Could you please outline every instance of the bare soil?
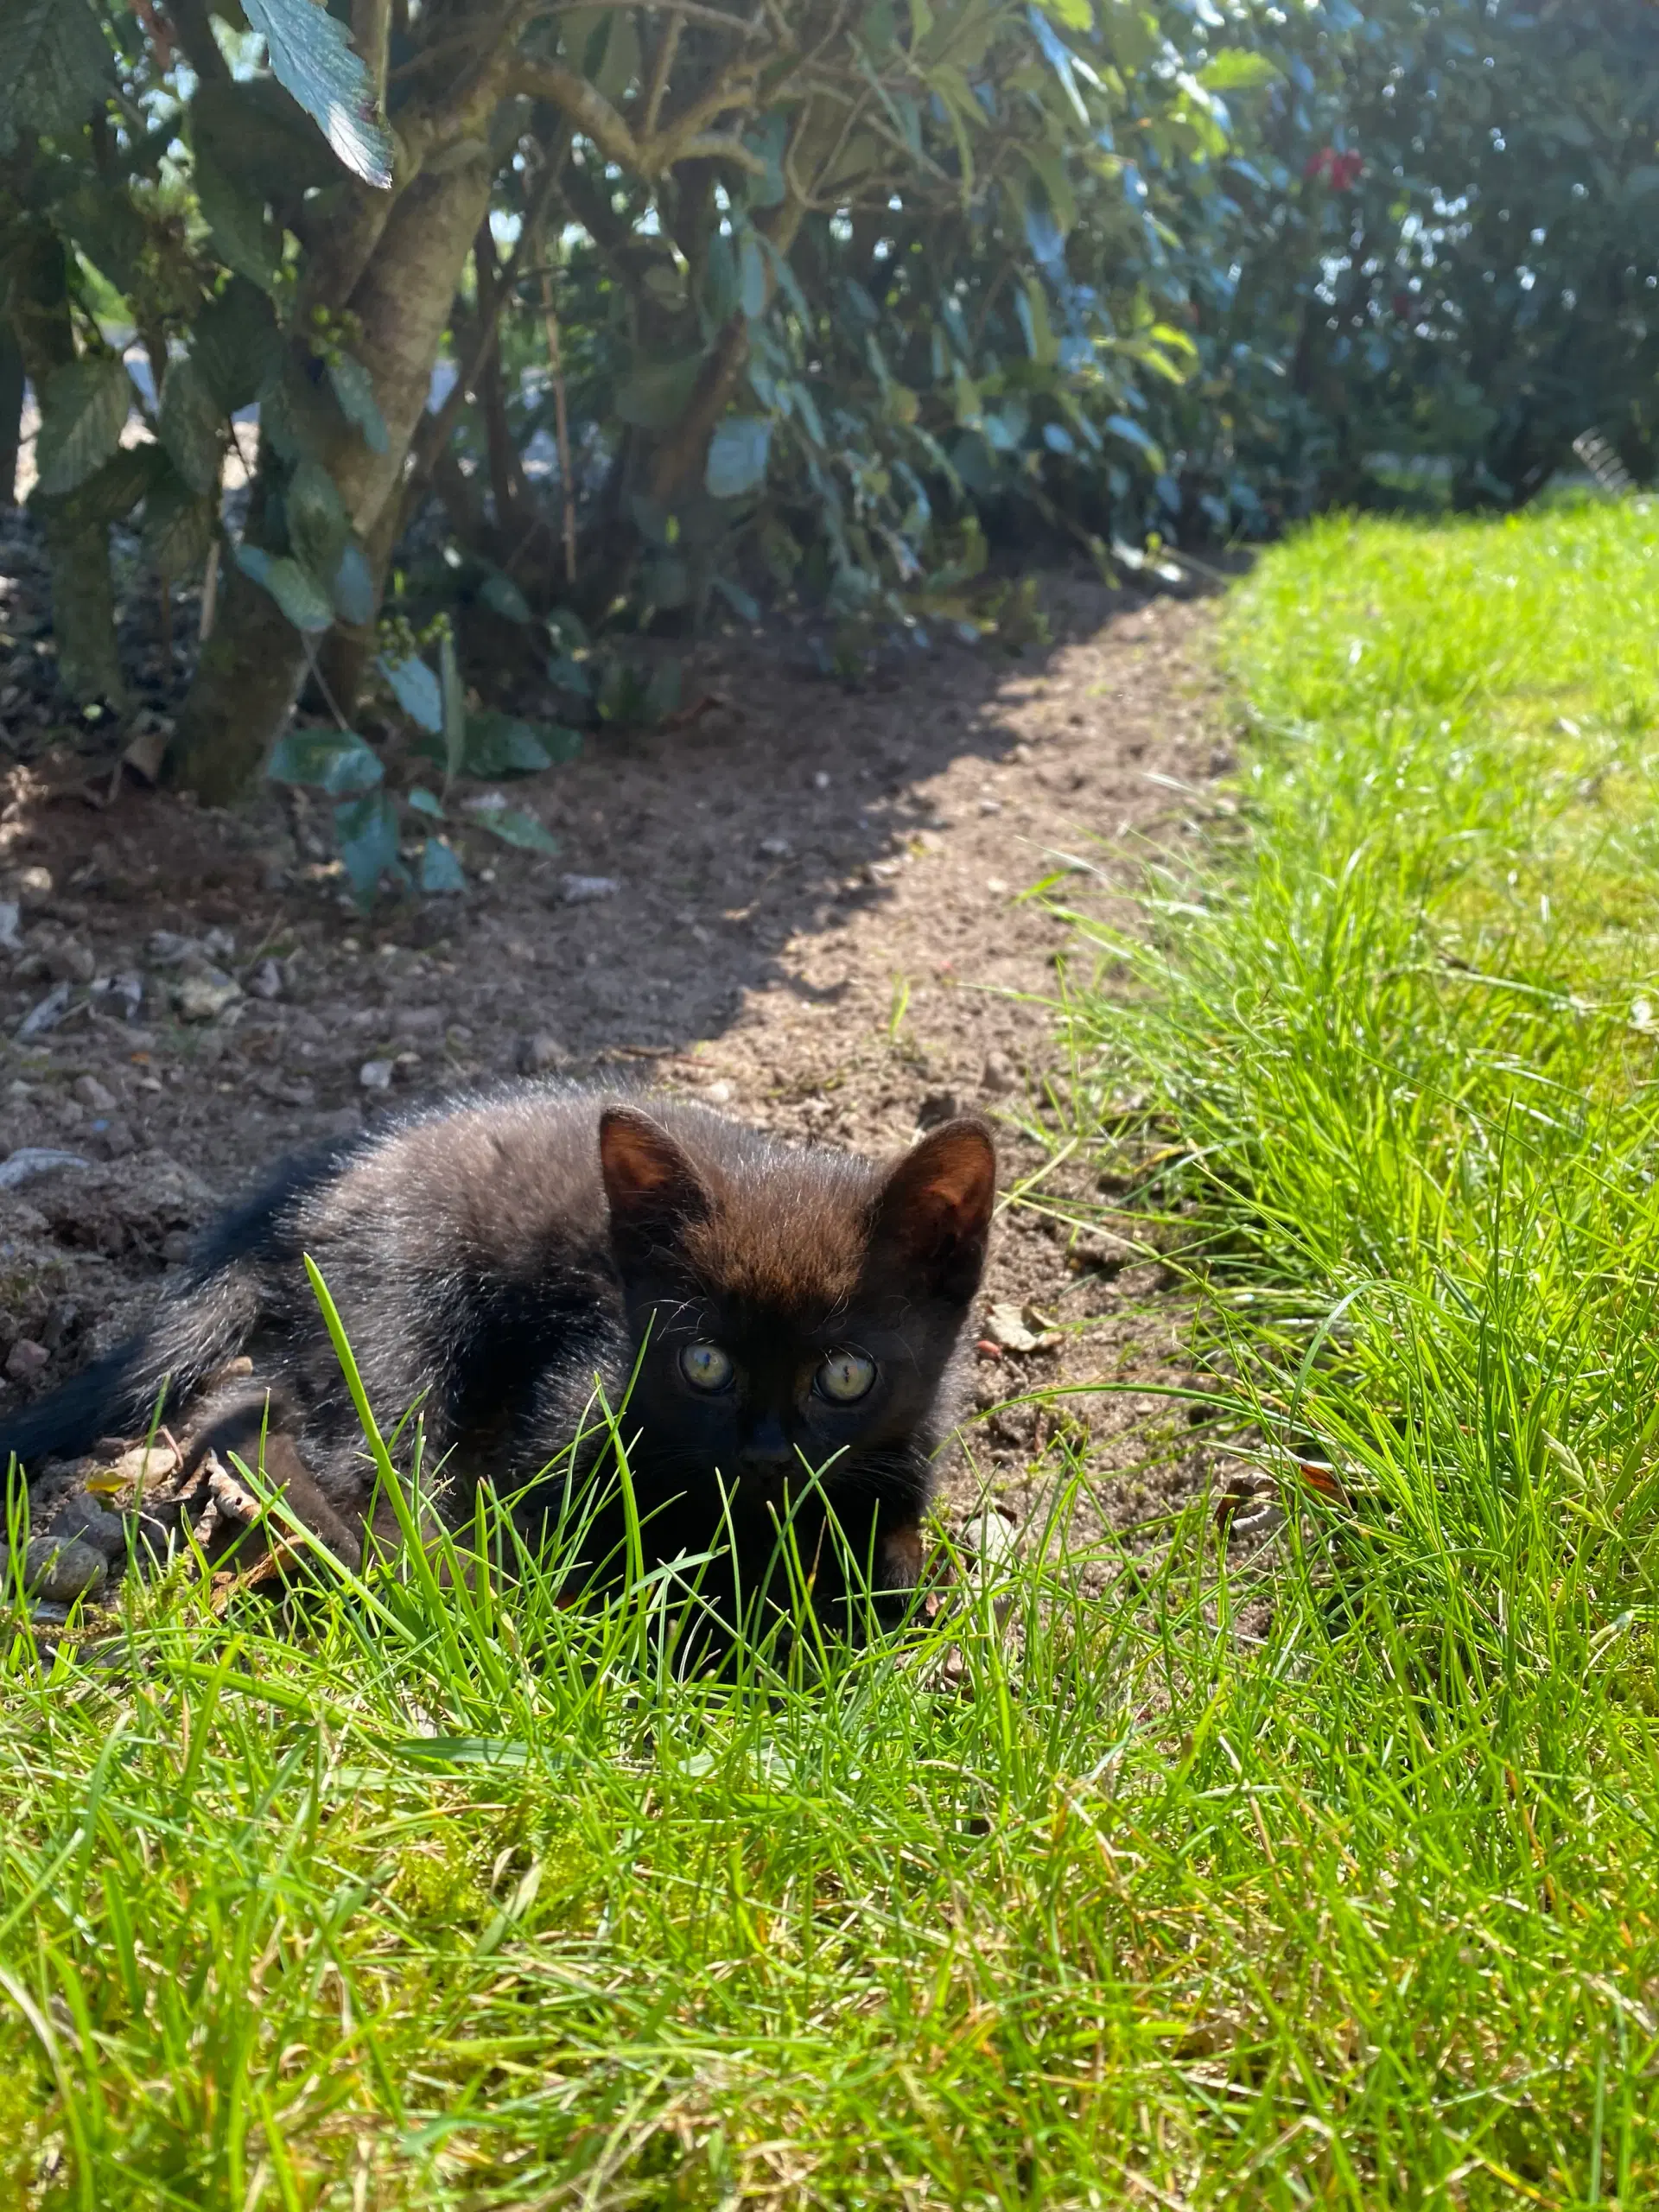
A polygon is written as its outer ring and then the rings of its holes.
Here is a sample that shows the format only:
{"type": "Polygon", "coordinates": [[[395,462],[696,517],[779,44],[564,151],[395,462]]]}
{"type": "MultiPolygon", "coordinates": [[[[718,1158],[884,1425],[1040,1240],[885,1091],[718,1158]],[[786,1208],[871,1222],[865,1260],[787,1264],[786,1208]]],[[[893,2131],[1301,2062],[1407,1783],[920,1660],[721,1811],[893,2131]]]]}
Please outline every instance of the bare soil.
{"type": "MultiPolygon", "coordinates": [[[[1010,1190],[1045,1166],[1032,1130],[1059,1051],[1052,1003],[1069,931],[1027,888],[1081,859],[1065,897],[1128,919],[1123,893],[1146,853],[1209,811],[1206,786],[1230,768],[1202,605],[1109,593],[1091,580],[1053,579],[1044,588],[1054,643],[1016,659],[953,643],[904,656],[876,683],[852,690],[813,674],[805,634],[787,626],[701,644],[685,667],[685,697],[716,702],[678,732],[594,739],[583,760],[511,786],[561,841],[556,861],[472,840],[467,894],[356,914],[344,899],[322,811],[269,790],[232,813],[111,779],[116,740],[39,703],[43,625],[14,582],[1,708],[0,892],[20,908],[16,941],[0,954],[0,1159],[40,1146],[80,1158],[0,1192],[0,1410],[49,1387],[136,1319],[197,1224],[274,1157],[434,1090],[545,1072],[684,1090],[793,1138],[891,1152],[959,1106],[997,1118],[1010,1190]],[[613,892],[571,902],[569,876],[610,879],[613,892]]],[[[1126,1530],[1209,1478],[1205,1453],[1166,1387],[1184,1381],[1185,1313],[1160,1265],[1020,1204],[1005,1205],[980,1326],[978,1413],[942,1502],[959,1526],[990,1507],[1028,1521],[1066,1451],[1086,1457],[1100,1519],[1126,1530]],[[995,1344],[997,1306],[1057,1324],[1058,1341],[1027,1352],[995,1344]],[[1009,1403],[1061,1384],[1064,1402],[1009,1403]]],[[[1074,1159],[1052,1188],[1089,1198],[1092,1171],[1074,1159]]]]}

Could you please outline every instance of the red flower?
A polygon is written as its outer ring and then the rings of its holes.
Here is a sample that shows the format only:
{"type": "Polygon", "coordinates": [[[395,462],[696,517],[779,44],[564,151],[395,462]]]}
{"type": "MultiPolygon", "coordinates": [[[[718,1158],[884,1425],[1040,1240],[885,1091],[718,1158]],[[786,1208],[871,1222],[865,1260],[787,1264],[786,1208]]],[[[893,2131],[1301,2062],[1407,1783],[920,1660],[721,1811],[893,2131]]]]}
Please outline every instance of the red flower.
{"type": "Polygon", "coordinates": [[[1342,193],[1351,189],[1362,174],[1363,164],[1362,156],[1355,151],[1338,152],[1334,147],[1325,146],[1314,154],[1305,165],[1304,176],[1311,181],[1323,176],[1328,179],[1333,189],[1342,193]]]}

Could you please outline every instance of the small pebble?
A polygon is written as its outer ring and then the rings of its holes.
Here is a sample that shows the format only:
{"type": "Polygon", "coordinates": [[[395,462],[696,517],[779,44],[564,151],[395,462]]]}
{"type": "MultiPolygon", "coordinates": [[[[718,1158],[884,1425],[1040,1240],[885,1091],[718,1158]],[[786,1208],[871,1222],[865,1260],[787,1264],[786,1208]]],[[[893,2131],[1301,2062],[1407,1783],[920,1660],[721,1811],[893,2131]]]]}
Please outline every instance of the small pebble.
{"type": "Polygon", "coordinates": [[[362,1088],[373,1091],[389,1091],[393,1079],[393,1061],[387,1059],[371,1059],[362,1064],[359,1072],[359,1082],[362,1088]]]}
{"type": "Polygon", "coordinates": [[[88,1073],[77,1077],[72,1087],[73,1096],[95,1113],[108,1114],[114,1109],[118,1103],[114,1094],[94,1075],[88,1073]]]}
{"type": "Polygon", "coordinates": [[[90,947],[71,936],[41,947],[48,974],[55,981],[86,984],[92,982],[96,971],[96,958],[90,947]]]}
{"type": "Polygon", "coordinates": [[[20,1338],[12,1344],[5,1359],[5,1372],[13,1381],[26,1382],[36,1379],[49,1363],[50,1355],[46,1347],[33,1340],[20,1338]]]}
{"type": "Polygon", "coordinates": [[[779,836],[765,837],[759,842],[758,851],[764,857],[782,861],[793,857],[794,849],[788,838],[779,836]]]}
{"type": "Polygon", "coordinates": [[[1020,1078],[1009,1057],[999,1049],[987,1054],[981,1075],[981,1090],[994,1095],[1006,1095],[1018,1089],[1020,1078]]]}
{"type": "Polygon", "coordinates": [[[539,1032],[519,1038],[516,1050],[515,1063],[518,1071],[524,1076],[538,1076],[553,1071],[562,1064],[564,1055],[560,1040],[550,1032],[539,1032]]]}
{"type": "Polygon", "coordinates": [[[94,1498],[84,1497],[74,1501],[58,1516],[49,1534],[49,1540],[59,1544],[87,1546],[112,1567],[118,1560],[124,1563],[127,1546],[126,1522],[120,1514],[109,1511],[94,1498]]]}
{"type": "Polygon", "coordinates": [[[205,963],[198,971],[186,975],[172,989],[172,1000],[181,1020],[189,1022],[207,1022],[215,1019],[242,996],[241,986],[222,970],[205,963]]]}
{"type": "MultiPolygon", "coordinates": [[[[64,1543],[54,1536],[33,1539],[27,1546],[22,1566],[23,1586],[28,1593],[49,1603],[68,1605],[79,1598],[98,1595],[108,1578],[108,1563],[103,1555],[88,1543],[74,1540],[64,1543]]],[[[11,1557],[9,1547],[0,1543],[0,1586],[10,1576],[11,1557]]]]}
{"type": "Polygon", "coordinates": [[[995,1510],[988,1510],[966,1525],[962,1532],[962,1542],[987,1572],[994,1573],[1012,1567],[1019,1559],[1020,1529],[995,1510]]]}
{"type": "Polygon", "coordinates": [[[254,995],[264,1001],[274,1001],[283,994],[283,982],[281,966],[275,958],[267,958],[257,967],[249,981],[248,988],[254,995]]]}
{"type": "Polygon", "coordinates": [[[607,876],[566,874],[560,877],[560,896],[565,904],[589,903],[617,895],[620,887],[617,880],[607,876]]]}
{"type": "Polygon", "coordinates": [[[137,1148],[137,1140],[129,1124],[122,1118],[116,1116],[110,1119],[100,1133],[99,1147],[104,1156],[112,1160],[126,1157],[137,1148]]]}

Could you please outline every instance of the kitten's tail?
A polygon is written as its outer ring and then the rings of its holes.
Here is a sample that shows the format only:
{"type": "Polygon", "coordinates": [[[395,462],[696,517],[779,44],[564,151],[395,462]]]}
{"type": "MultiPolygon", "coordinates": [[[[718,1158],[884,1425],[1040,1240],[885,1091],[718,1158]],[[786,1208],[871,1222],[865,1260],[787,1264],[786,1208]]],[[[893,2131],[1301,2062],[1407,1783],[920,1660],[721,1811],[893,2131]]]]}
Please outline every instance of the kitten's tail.
{"type": "Polygon", "coordinates": [[[240,1350],[259,1314],[259,1287],[252,1268],[232,1267],[198,1281],[166,1302],[153,1328],[119,1345],[34,1405],[22,1409],[0,1425],[0,1484],[15,1458],[27,1474],[47,1460],[81,1458],[105,1435],[130,1434],[147,1427],[158,1408],[181,1405],[213,1371],[240,1350]]]}

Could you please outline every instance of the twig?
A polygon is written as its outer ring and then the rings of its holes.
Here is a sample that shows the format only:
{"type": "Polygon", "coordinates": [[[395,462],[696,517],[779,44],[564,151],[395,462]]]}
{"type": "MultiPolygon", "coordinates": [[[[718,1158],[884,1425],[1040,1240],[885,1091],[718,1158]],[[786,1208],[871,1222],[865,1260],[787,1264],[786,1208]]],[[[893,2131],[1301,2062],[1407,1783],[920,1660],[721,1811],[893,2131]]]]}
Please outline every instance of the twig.
{"type": "MultiPolygon", "coordinates": [[[[685,22],[697,22],[752,40],[765,29],[757,14],[746,18],[702,3],[702,0],[650,0],[654,10],[685,22]]],[[[636,0],[563,0],[549,11],[555,16],[570,13],[620,10],[633,7],[636,0]]]]}
{"type": "Polygon", "coordinates": [[[729,73],[667,128],[645,137],[636,135],[625,116],[590,83],[558,62],[523,57],[514,66],[510,79],[512,91],[559,108],[608,161],[648,181],[668,172],[681,159],[718,156],[758,176],[765,175],[766,162],[734,137],[711,132],[707,126],[732,111],[754,105],[753,74],[735,79],[729,73]]]}
{"type": "Polygon", "coordinates": [[[566,385],[563,361],[561,334],[544,240],[539,241],[537,258],[540,264],[540,289],[555,405],[556,444],[559,461],[563,500],[563,534],[567,586],[574,586],[576,579],[576,520],[575,488],[569,432],[566,385]]]}
{"type": "Polygon", "coordinates": [[[353,41],[372,80],[377,114],[384,116],[385,109],[391,12],[390,0],[352,0],[351,22],[353,41]]]}
{"type": "Polygon", "coordinates": [[[216,533],[211,540],[207,554],[201,595],[199,622],[199,642],[206,642],[212,633],[215,617],[221,552],[221,543],[216,533]]]}
{"type": "Polygon", "coordinates": [[[341,710],[322,672],[318,657],[308,632],[300,632],[305,657],[312,676],[324,701],[341,732],[346,734],[355,734],[341,710]]]}
{"type": "Polygon", "coordinates": [[[677,14],[671,16],[664,29],[653,67],[642,124],[644,134],[649,138],[657,130],[683,28],[683,18],[677,14]]]}

